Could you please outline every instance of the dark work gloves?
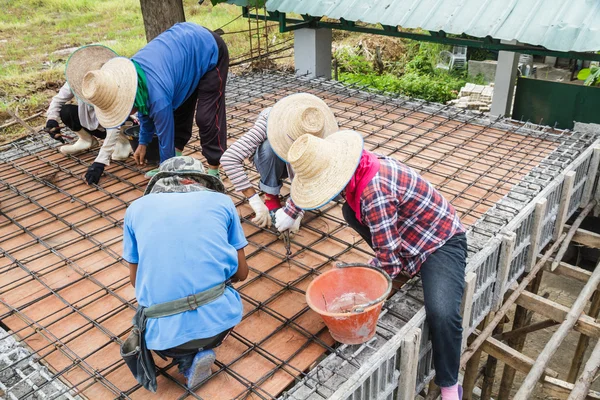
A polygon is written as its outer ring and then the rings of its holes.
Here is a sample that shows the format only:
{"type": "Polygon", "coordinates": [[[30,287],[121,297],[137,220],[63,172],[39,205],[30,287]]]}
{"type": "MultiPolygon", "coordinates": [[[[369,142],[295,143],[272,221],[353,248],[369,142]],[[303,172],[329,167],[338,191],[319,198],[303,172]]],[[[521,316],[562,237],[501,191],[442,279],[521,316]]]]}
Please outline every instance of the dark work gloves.
{"type": "Polygon", "coordinates": [[[43,131],[48,133],[52,139],[56,140],[62,143],[65,143],[65,141],[62,137],[59,126],[58,122],[50,119],[46,122],[46,126],[43,131]]]}
{"type": "Polygon", "coordinates": [[[86,179],[87,184],[98,184],[98,183],[103,172],[105,167],[105,165],[101,163],[95,162],[88,168],[88,170],[85,176],[85,181],[86,179]]]}

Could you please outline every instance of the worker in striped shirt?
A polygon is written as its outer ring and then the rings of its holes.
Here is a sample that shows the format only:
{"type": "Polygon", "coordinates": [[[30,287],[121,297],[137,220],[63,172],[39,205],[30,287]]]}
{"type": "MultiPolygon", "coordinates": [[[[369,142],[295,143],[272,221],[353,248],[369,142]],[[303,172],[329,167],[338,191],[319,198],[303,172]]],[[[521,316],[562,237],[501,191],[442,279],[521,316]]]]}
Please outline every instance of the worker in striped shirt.
{"type": "Polygon", "coordinates": [[[252,221],[261,227],[270,227],[274,213],[276,228],[280,231],[290,230],[295,233],[299,228],[303,213],[289,198],[282,209],[279,197],[283,178],[293,178],[293,172],[287,162],[287,153],[294,140],[305,134],[311,134],[320,137],[326,137],[339,129],[334,115],[325,102],[313,95],[305,93],[297,93],[279,100],[272,108],[267,108],[261,112],[252,128],[226,150],[221,159],[221,165],[237,191],[243,193],[255,213],[252,221]],[[260,176],[259,188],[264,194],[264,202],[250,181],[244,167],[245,159],[250,159],[254,164],[260,176]]]}

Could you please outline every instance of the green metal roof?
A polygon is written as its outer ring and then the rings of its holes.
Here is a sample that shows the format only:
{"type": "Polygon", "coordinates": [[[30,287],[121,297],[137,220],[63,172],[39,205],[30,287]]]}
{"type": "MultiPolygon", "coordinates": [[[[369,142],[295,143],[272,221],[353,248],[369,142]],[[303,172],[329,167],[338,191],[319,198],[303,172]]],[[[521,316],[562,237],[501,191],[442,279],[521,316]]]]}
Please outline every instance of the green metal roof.
{"type": "MultiPolygon", "coordinates": [[[[480,38],[491,37],[495,39],[514,40],[531,45],[542,46],[547,49],[564,52],[571,51],[583,52],[600,50],[600,0],[582,0],[575,2],[567,0],[267,0],[267,11],[291,12],[318,17],[324,16],[335,19],[393,26],[412,29],[420,28],[429,31],[442,31],[448,34],[465,34],[480,38]]],[[[248,0],[232,0],[238,4],[248,0]]]]}

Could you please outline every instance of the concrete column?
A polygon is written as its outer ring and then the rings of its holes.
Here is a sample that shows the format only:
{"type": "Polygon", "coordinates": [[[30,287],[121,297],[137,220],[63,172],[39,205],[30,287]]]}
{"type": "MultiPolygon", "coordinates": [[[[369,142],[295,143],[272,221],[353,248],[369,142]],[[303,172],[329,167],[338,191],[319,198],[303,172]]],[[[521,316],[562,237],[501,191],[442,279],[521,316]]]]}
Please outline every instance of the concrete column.
{"type": "Polygon", "coordinates": [[[309,28],[294,30],[294,56],[296,75],[307,75],[310,77],[320,77],[331,78],[332,61],[332,33],[331,29],[321,28],[317,29],[309,28]]]}
{"type": "MultiPolygon", "coordinates": [[[[494,91],[490,113],[492,116],[511,116],[513,98],[519,59],[519,53],[504,51],[500,51],[499,53],[495,76],[494,91]]],[[[516,44],[516,41],[502,42],[507,43],[516,44]]]]}

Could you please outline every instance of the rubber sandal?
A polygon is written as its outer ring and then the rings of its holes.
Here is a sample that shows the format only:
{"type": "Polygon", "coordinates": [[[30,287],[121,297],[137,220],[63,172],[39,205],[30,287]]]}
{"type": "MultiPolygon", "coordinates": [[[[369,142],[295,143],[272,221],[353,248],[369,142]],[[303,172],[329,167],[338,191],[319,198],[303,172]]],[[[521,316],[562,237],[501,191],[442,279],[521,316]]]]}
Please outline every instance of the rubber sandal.
{"type": "Polygon", "coordinates": [[[205,350],[197,353],[192,362],[192,364],[188,370],[184,375],[187,380],[187,385],[189,389],[196,387],[200,383],[210,377],[212,373],[211,368],[216,359],[215,351],[211,350],[205,350]]]}

